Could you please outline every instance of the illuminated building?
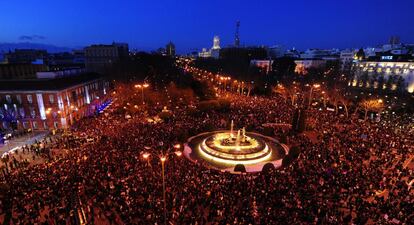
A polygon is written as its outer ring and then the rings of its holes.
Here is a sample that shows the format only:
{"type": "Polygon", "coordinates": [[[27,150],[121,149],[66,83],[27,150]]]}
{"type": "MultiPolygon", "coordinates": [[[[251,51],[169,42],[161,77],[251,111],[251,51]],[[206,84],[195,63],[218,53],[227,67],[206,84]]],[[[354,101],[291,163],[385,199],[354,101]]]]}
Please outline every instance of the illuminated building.
{"type": "Polygon", "coordinates": [[[203,48],[201,52],[198,53],[198,57],[203,58],[210,58],[211,56],[211,50],[206,51],[208,50],[205,48],[203,48]]]}
{"type": "Polygon", "coordinates": [[[0,83],[0,127],[6,129],[21,129],[44,130],[51,129],[66,128],[76,120],[95,113],[105,100],[106,93],[110,84],[95,74],[85,74],[74,76],[53,78],[41,79],[19,80],[2,80],[0,83]]]}
{"type": "Polygon", "coordinates": [[[353,61],[355,57],[356,52],[355,50],[351,50],[347,49],[340,52],[340,56],[341,68],[342,71],[349,71],[351,69],[353,61]]]}
{"type": "Polygon", "coordinates": [[[337,60],[339,57],[339,50],[335,49],[309,49],[299,55],[303,59],[316,59],[333,60],[337,60]]]}
{"type": "Polygon", "coordinates": [[[220,40],[219,36],[215,35],[213,39],[213,47],[209,50],[208,50],[205,48],[203,48],[201,52],[197,55],[201,58],[208,58],[212,57],[218,59],[220,55],[220,48],[221,50],[220,44],[220,40]]]}
{"type": "Polygon", "coordinates": [[[271,60],[251,60],[250,62],[250,66],[254,66],[259,68],[263,70],[267,73],[269,73],[272,68],[273,62],[275,61],[271,60]]]}
{"type": "Polygon", "coordinates": [[[220,40],[219,36],[214,36],[213,42],[213,46],[212,49],[217,50],[215,49],[220,49],[220,40]]]}
{"type": "Polygon", "coordinates": [[[296,65],[295,69],[295,73],[303,75],[305,75],[307,74],[309,69],[312,68],[322,68],[325,66],[326,62],[326,60],[320,59],[299,59],[294,61],[296,65]]]}
{"type": "Polygon", "coordinates": [[[414,93],[414,61],[392,61],[394,56],[382,56],[380,61],[360,61],[355,63],[353,67],[354,71],[354,78],[348,85],[361,88],[368,88],[389,90],[393,91],[404,90],[408,91],[410,93],[414,93]]]}

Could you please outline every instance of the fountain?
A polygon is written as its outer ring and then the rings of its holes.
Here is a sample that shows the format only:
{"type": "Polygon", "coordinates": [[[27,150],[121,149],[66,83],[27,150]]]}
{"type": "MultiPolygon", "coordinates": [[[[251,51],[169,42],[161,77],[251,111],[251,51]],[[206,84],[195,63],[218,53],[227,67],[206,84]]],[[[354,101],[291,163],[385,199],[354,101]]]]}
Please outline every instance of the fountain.
{"type": "Polygon", "coordinates": [[[236,135],[234,135],[234,123],[232,119],[229,131],[221,131],[215,132],[202,140],[202,141],[199,145],[199,150],[201,154],[207,158],[215,160],[223,163],[232,164],[251,164],[263,161],[267,159],[271,156],[272,151],[264,140],[258,134],[252,133],[247,133],[245,128],[238,129],[236,135]]]}

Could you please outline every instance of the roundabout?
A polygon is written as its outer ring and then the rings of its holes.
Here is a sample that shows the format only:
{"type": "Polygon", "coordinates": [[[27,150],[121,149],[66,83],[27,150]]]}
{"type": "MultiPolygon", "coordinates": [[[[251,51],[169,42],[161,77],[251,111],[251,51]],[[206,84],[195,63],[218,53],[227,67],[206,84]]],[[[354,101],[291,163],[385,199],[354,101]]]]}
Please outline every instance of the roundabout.
{"type": "Polygon", "coordinates": [[[229,172],[241,172],[235,168],[239,168],[244,167],[246,172],[260,172],[267,163],[270,167],[279,168],[282,164],[282,160],[288,153],[288,146],[281,144],[273,138],[252,132],[246,132],[244,128],[236,131],[233,130],[233,123],[232,121],[230,130],[222,130],[203,133],[189,138],[184,150],[184,155],[190,160],[205,165],[206,167],[229,172]]]}

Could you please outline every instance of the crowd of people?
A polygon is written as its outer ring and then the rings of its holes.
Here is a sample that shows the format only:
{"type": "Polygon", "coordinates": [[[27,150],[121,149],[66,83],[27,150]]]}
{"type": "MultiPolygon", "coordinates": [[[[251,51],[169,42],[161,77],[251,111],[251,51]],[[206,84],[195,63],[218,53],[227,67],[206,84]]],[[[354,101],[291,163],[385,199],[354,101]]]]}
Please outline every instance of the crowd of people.
{"type": "MultiPolygon", "coordinates": [[[[48,160],[44,163],[21,168],[2,177],[3,190],[0,207],[2,223],[7,221],[11,224],[162,224],[164,220],[163,183],[160,157],[165,155],[166,219],[169,224],[347,224],[385,224],[390,223],[409,224],[414,222],[414,193],[411,187],[414,176],[409,159],[413,156],[414,136],[413,118],[407,115],[385,117],[378,123],[364,122],[356,119],[340,117],[333,112],[308,109],[308,117],[317,125],[314,131],[316,137],[313,141],[305,134],[288,133],[289,145],[302,149],[299,158],[286,167],[261,173],[245,174],[232,174],[209,169],[175,154],[177,143],[181,147],[189,136],[211,129],[221,129],[229,127],[229,120],[250,130],[261,131],[264,123],[291,123],[294,108],[289,102],[278,96],[270,97],[247,96],[230,94],[227,98],[231,101],[230,108],[224,111],[216,110],[200,112],[189,110],[189,106],[198,102],[186,103],[171,98],[162,104],[148,104],[136,107],[122,95],[116,95],[112,108],[98,116],[80,120],[72,128],[69,134],[62,134],[54,139],[49,146],[55,154],[47,154],[48,160]],[[173,116],[163,121],[148,120],[163,111],[165,105],[173,116]]],[[[157,91],[168,96],[168,88],[158,88],[157,91]]],[[[280,131],[275,130],[273,135],[278,136],[280,131]]]]}

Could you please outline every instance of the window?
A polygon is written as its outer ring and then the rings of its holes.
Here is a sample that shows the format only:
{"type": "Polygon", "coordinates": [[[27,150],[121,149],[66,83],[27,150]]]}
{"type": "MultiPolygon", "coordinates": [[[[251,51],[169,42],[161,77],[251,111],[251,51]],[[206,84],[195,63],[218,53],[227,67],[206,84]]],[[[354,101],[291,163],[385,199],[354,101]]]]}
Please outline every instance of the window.
{"type": "Polygon", "coordinates": [[[35,118],[36,116],[36,112],[34,108],[35,107],[30,107],[30,114],[32,118],[35,118]]]}
{"type": "Polygon", "coordinates": [[[11,103],[11,96],[10,95],[6,95],[6,101],[9,103],[11,103]]]}
{"type": "Polygon", "coordinates": [[[49,101],[52,105],[54,102],[54,95],[49,95],[49,101]]]}
{"type": "Polygon", "coordinates": [[[27,99],[30,105],[31,103],[32,105],[33,101],[32,95],[27,95],[27,99]]]}
{"type": "Polygon", "coordinates": [[[16,95],[17,102],[20,104],[22,104],[22,100],[21,95],[16,95]]]}
{"type": "Polygon", "coordinates": [[[23,119],[25,116],[25,111],[23,107],[22,106],[19,110],[20,115],[23,119]]]}
{"type": "Polygon", "coordinates": [[[37,122],[35,121],[33,121],[32,125],[34,130],[37,130],[38,128],[37,122]]]}

